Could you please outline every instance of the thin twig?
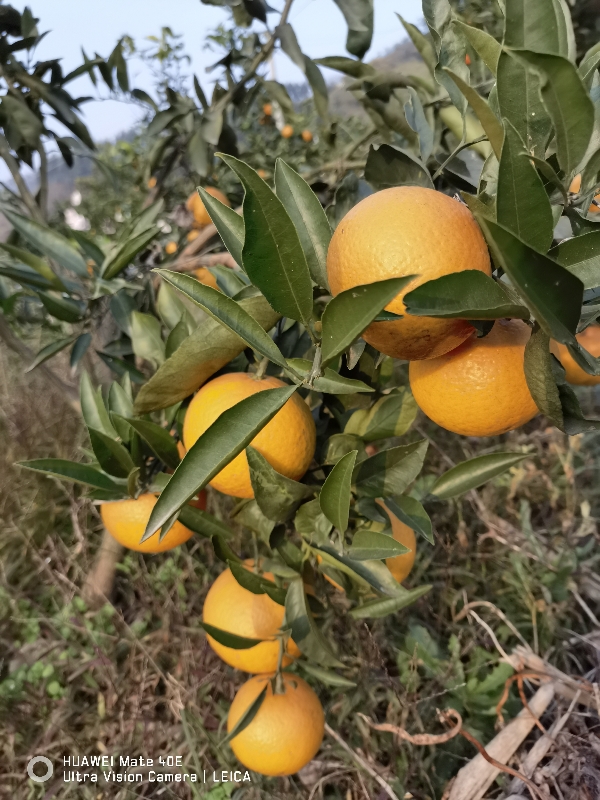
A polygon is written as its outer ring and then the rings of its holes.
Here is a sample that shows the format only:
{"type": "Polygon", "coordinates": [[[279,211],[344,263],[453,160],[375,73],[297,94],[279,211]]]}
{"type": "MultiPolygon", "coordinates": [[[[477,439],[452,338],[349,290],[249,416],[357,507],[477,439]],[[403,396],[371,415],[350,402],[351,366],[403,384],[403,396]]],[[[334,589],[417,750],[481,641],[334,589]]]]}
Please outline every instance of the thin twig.
{"type": "Polygon", "coordinates": [[[462,719],[460,715],[456,710],[450,708],[443,714],[438,710],[438,717],[445,722],[452,718],[456,721],[453,728],[442,734],[410,734],[403,728],[387,723],[375,723],[368,717],[362,713],[358,713],[359,717],[375,730],[392,733],[399,738],[412,744],[422,746],[443,744],[454,738],[461,732],[462,724],[462,719]]]}
{"type": "Polygon", "coordinates": [[[477,615],[474,611],[470,610],[469,613],[488,633],[492,639],[493,643],[500,654],[504,659],[509,660],[509,658],[507,654],[499,642],[494,632],[490,626],[477,615]]]}
{"type": "Polygon", "coordinates": [[[521,642],[525,647],[531,649],[528,643],[522,635],[514,625],[499,608],[489,601],[473,601],[466,604],[457,615],[453,617],[453,621],[457,622],[464,618],[472,608],[479,607],[486,607],[493,611],[507,626],[511,631],[521,642]]]}

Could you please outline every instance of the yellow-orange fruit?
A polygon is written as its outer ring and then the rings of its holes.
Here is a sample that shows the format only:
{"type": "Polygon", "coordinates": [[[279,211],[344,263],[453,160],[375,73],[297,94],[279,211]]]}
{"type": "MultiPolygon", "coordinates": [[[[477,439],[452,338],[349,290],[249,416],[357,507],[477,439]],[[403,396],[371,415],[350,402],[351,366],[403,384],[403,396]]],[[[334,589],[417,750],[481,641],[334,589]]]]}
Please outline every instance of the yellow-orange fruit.
{"type": "Polygon", "coordinates": [[[177,252],[178,247],[176,242],[175,241],[171,241],[167,243],[165,247],[165,251],[167,255],[172,255],[177,252]]]}
{"type": "Polygon", "coordinates": [[[265,180],[268,176],[268,174],[266,170],[262,169],[258,169],[257,171],[257,175],[262,179],[265,180]]]}
{"type": "MultiPolygon", "coordinates": [[[[580,192],[582,179],[581,174],[574,177],[570,185],[569,190],[570,193],[577,194],[580,192]]],[[[591,213],[596,213],[600,212],[600,194],[597,194],[593,199],[599,204],[591,203],[587,211],[591,213]]]]}
{"type": "Polygon", "coordinates": [[[452,350],[468,338],[474,329],[464,320],[405,315],[404,294],[425,282],[457,271],[478,270],[491,275],[490,259],[484,238],[473,216],[465,205],[435,190],[412,186],[385,189],[369,196],[352,208],[339,224],[332,238],[327,257],[327,269],[330,286],[334,295],[357,286],[396,277],[417,276],[385,307],[389,311],[404,315],[402,319],[372,323],[362,335],[365,340],[386,355],[408,360],[434,358],[452,350]]]}
{"type": "Polygon", "coordinates": [[[271,116],[273,112],[272,104],[270,103],[265,103],[263,106],[263,113],[267,116],[271,116]]]}
{"type": "Polygon", "coordinates": [[[220,291],[216,278],[212,272],[206,267],[201,267],[193,271],[194,276],[203,284],[211,287],[220,291]]]}
{"type": "Polygon", "coordinates": [[[281,130],[281,136],[286,139],[288,139],[292,137],[294,133],[294,129],[292,125],[288,124],[285,124],[281,130]]]}
{"type": "Polygon", "coordinates": [[[159,531],[144,542],[140,543],[152,511],[157,501],[156,495],[150,494],[144,494],[136,499],[128,499],[103,503],[100,507],[100,514],[105,527],[117,542],[129,549],[145,553],[157,553],[167,551],[183,543],[193,536],[193,532],[177,521],[172,526],[163,539],[159,542],[159,531]]]}
{"type": "Polygon", "coordinates": [[[392,557],[386,559],[386,565],[398,583],[402,583],[408,576],[413,568],[416,555],[416,540],[415,531],[391,513],[383,501],[378,499],[376,502],[382,506],[387,511],[391,522],[393,539],[408,548],[409,552],[392,557]]]}
{"type": "Polygon", "coordinates": [[[282,673],[284,693],[274,694],[270,675],[261,675],[253,677],[238,690],[230,709],[227,724],[228,732],[232,731],[238,721],[266,686],[266,695],[255,716],[247,727],[231,740],[231,748],[241,763],[249,769],[267,776],[281,776],[295,774],[313,759],[320,747],[324,733],[324,713],[322,705],[313,689],[299,676],[289,673],[282,673]]]}
{"type": "Polygon", "coordinates": [[[469,54],[467,53],[465,56],[465,64],[468,66],[472,65],[471,64],[471,59],[469,54]]]}
{"type": "Polygon", "coordinates": [[[453,351],[435,359],[411,362],[409,369],[410,384],[416,402],[426,415],[443,428],[466,436],[490,436],[505,433],[522,425],[539,413],[527,385],[524,370],[524,351],[532,330],[521,320],[497,320],[488,336],[479,339],[474,335],[453,351]]]}
{"type": "Polygon", "coordinates": [[[149,189],[151,189],[155,188],[157,184],[157,180],[156,177],[151,177],[148,181],[147,185],[149,189]]]}
{"type": "MultiPolygon", "coordinates": [[[[565,345],[552,340],[550,347],[552,353],[558,358],[565,370],[565,376],[567,381],[574,385],[578,385],[591,386],[600,384],[600,376],[594,376],[587,373],[576,363],[565,345]]],[[[576,336],[577,341],[592,355],[596,357],[600,356],[600,326],[596,325],[592,325],[576,336]]]]}
{"type": "Polygon", "coordinates": [[[188,232],[186,236],[186,240],[190,243],[193,241],[198,237],[200,232],[196,229],[193,229],[188,232]]]}
{"type": "MultiPolygon", "coordinates": [[[[198,192],[193,192],[188,198],[186,202],[186,208],[193,214],[195,227],[203,227],[211,223],[211,218],[198,192]]],[[[206,187],[205,191],[210,195],[230,208],[231,204],[225,194],[218,189],[213,187],[206,187]]]]}
{"type": "Polygon", "coordinates": [[[313,136],[310,130],[303,130],[301,136],[302,140],[306,143],[309,143],[313,141],[313,136]]]}
{"type": "MultiPolygon", "coordinates": [[[[250,445],[260,452],[276,471],[297,481],[304,475],[313,457],[316,444],[316,427],[309,408],[299,395],[294,394],[277,414],[257,435],[250,445]]],[[[257,380],[249,373],[228,373],[209,382],[201,388],[190,403],[184,422],[183,431],[184,444],[188,450],[223,412],[257,392],[285,386],[278,378],[270,377],[257,380]]],[[[245,450],[237,456],[209,483],[212,487],[225,494],[243,498],[254,497],[245,450]]]]}
{"type": "MultiPolygon", "coordinates": [[[[255,594],[245,589],[236,581],[230,569],[226,569],[213,583],[206,597],[203,610],[203,622],[230,633],[246,638],[266,640],[250,648],[244,649],[234,649],[221,644],[207,634],[207,639],[211,647],[223,661],[233,667],[249,673],[262,673],[276,671],[280,647],[279,640],[275,638],[283,623],[284,615],[284,607],[275,602],[266,594],[255,594]]],[[[290,637],[287,642],[283,665],[287,666],[296,657],[302,655],[290,637]]],[[[266,580],[273,580],[272,573],[263,573],[266,580]]],[[[246,565],[252,567],[252,562],[247,560],[246,565]]]]}

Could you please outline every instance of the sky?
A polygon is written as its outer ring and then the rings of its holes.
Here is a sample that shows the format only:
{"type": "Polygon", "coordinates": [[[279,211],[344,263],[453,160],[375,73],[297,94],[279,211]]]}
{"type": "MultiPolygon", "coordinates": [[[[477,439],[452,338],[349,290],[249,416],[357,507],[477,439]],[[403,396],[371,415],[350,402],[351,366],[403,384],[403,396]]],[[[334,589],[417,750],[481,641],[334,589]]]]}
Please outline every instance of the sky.
{"type": "MultiPolygon", "coordinates": [[[[211,76],[206,73],[206,67],[218,60],[214,52],[205,49],[205,36],[220,23],[228,19],[229,13],[221,8],[203,4],[198,0],[103,0],[99,2],[79,0],[12,0],[11,4],[21,10],[28,4],[35,16],[40,18],[39,31],[50,31],[35,53],[36,60],[61,57],[64,74],[82,64],[81,46],[91,58],[95,52],[107,57],[122,34],[130,34],[140,48],[147,46],[146,37],[159,34],[162,26],[169,26],[175,34],[183,34],[186,51],[191,58],[190,71],[195,72],[207,94],[211,89],[211,76]]],[[[331,55],[347,55],[345,50],[346,24],[334,0],[294,0],[289,20],[294,27],[303,52],[313,58],[331,55]]],[[[372,46],[366,58],[373,58],[384,53],[404,38],[404,31],[395,13],[416,24],[422,21],[421,0],[375,0],[375,28],[372,46]]],[[[113,139],[120,133],[131,128],[141,115],[139,108],[119,101],[104,99],[84,104],[84,118],[95,141],[113,139]]],[[[282,82],[300,82],[305,78],[284,54],[278,54],[274,62],[275,77],[282,82]]],[[[130,68],[130,80],[132,87],[150,90],[151,86],[150,76],[144,65],[137,61],[130,68]]],[[[75,97],[98,94],[87,77],[70,84],[68,88],[75,97]]],[[[282,8],[282,0],[268,0],[271,7],[282,8]]],[[[269,14],[269,25],[275,25],[279,15],[269,14]]],[[[100,93],[106,98],[108,93],[101,89],[100,93]]],[[[257,31],[265,27],[257,23],[257,31]]],[[[332,72],[327,79],[335,78],[332,72]]]]}

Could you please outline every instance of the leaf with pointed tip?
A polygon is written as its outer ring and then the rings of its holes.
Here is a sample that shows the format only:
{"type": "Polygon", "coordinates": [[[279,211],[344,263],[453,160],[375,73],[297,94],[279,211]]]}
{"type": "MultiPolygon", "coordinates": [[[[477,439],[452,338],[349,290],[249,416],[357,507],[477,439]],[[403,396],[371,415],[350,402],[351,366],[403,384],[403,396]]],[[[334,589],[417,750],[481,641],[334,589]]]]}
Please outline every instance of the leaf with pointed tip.
{"type": "Polygon", "coordinates": [[[432,545],[434,542],[432,524],[430,519],[422,504],[410,495],[401,495],[393,497],[386,497],[384,501],[386,508],[400,520],[422,536],[432,545]]]}
{"type": "Polygon", "coordinates": [[[319,497],[319,501],[321,509],[330,522],[342,533],[346,531],[348,524],[352,477],[358,451],[353,450],[341,458],[333,468],[324,483],[319,497]]]}
{"type": "Polygon", "coordinates": [[[433,76],[437,62],[437,57],[431,42],[430,38],[426,37],[416,26],[408,22],[399,14],[397,14],[398,17],[415,47],[433,76]]]}
{"type": "Polygon", "coordinates": [[[99,430],[89,428],[88,431],[93,451],[100,466],[104,472],[115,477],[125,479],[135,469],[135,465],[127,449],[112,437],[99,430]]]}
{"type": "Polygon", "coordinates": [[[115,277],[127,267],[139,253],[146,249],[152,240],[160,234],[160,229],[156,227],[153,227],[141,232],[126,242],[114,253],[110,254],[106,257],[101,269],[101,274],[104,280],[109,280],[115,277]]]}
{"type": "Polygon", "coordinates": [[[461,31],[492,73],[493,75],[497,75],[498,63],[502,50],[502,45],[488,33],[482,29],[476,28],[456,19],[453,24],[461,31]]]}
{"type": "Polygon", "coordinates": [[[365,561],[354,560],[347,555],[340,554],[330,545],[317,546],[313,545],[312,550],[326,562],[350,577],[354,581],[364,586],[370,586],[380,593],[390,596],[397,596],[405,592],[392,575],[386,565],[379,560],[365,561]]]}
{"type": "Polygon", "coordinates": [[[504,452],[479,456],[460,463],[443,474],[434,484],[430,493],[440,499],[447,499],[458,496],[478,487],[501,474],[526,458],[530,457],[529,454],[504,452]]]}
{"type": "Polygon", "coordinates": [[[131,417],[125,418],[121,417],[120,419],[132,427],[148,445],[157,457],[168,467],[172,469],[177,469],[181,461],[175,441],[168,431],[156,424],[148,420],[132,418],[131,417]]]}
{"type": "Polygon", "coordinates": [[[401,387],[393,392],[383,396],[370,409],[359,409],[352,414],[344,429],[344,434],[359,435],[364,442],[370,442],[390,437],[401,436],[409,430],[416,417],[418,408],[409,387],[401,387]]]}
{"type": "Polygon", "coordinates": [[[473,88],[457,74],[446,68],[443,69],[450,77],[464,96],[473,109],[481,124],[497,158],[500,158],[504,136],[502,125],[490,107],[487,101],[477,93],[477,91],[473,88]]]}
{"type": "Polygon", "coordinates": [[[386,144],[371,145],[365,168],[365,180],[378,190],[404,185],[414,185],[432,189],[434,186],[430,175],[425,165],[409,152],[398,147],[386,144]]]}
{"type": "Polygon", "coordinates": [[[298,578],[291,581],[287,591],[285,606],[285,624],[291,628],[291,635],[294,642],[306,657],[325,667],[339,667],[343,666],[333,653],[328,642],[316,624],[309,607],[302,578],[298,578]]]}
{"type": "Polygon", "coordinates": [[[48,281],[48,283],[58,290],[65,291],[65,286],[63,282],[53,271],[44,259],[22,248],[6,243],[0,243],[0,249],[8,254],[16,261],[26,265],[32,269],[48,281]]]}
{"type": "Polygon", "coordinates": [[[479,270],[466,270],[461,272],[453,273],[424,283],[404,296],[405,312],[412,315],[476,320],[510,318],[529,319],[529,310],[524,306],[515,303],[503,288],[501,284],[479,270]]]}
{"type": "Polygon", "coordinates": [[[189,505],[185,505],[180,509],[179,520],[184,526],[198,534],[207,538],[211,538],[214,536],[219,536],[224,539],[233,538],[235,534],[230,528],[211,514],[201,509],[189,505]]]}
{"type": "Polygon", "coordinates": [[[313,299],[311,278],[298,233],[283,204],[253,169],[240,160],[221,154],[221,158],[238,176],[246,191],[243,206],[245,237],[242,255],[243,266],[251,280],[262,292],[273,308],[291,319],[300,320],[307,326],[312,318],[313,299]]]}
{"type": "Polygon", "coordinates": [[[91,466],[66,460],[50,458],[46,459],[38,459],[22,462],[16,462],[17,465],[30,470],[43,473],[61,479],[104,490],[113,491],[122,496],[126,496],[126,491],[123,486],[115,482],[108,476],[91,466]]]}
{"type": "Polygon", "coordinates": [[[347,51],[361,59],[370,47],[373,34],[374,13],[373,0],[334,0],[344,16],[348,27],[346,46],[347,51]]]}
{"type": "Polygon", "coordinates": [[[600,230],[564,240],[549,251],[548,256],[577,276],[583,283],[585,290],[600,286],[600,230]]]}
{"type": "Polygon", "coordinates": [[[250,472],[250,476],[255,498],[260,509],[268,518],[277,521],[285,521],[291,518],[303,499],[313,494],[315,490],[307,486],[278,473],[269,463],[260,452],[252,447],[247,447],[246,452],[250,472]]]}
{"type": "Polygon", "coordinates": [[[359,494],[370,497],[383,497],[389,495],[402,494],[419,473],[423,464],[428,445],[427,440],[421,440],[410,444],[399,446],[381,451],[358,464],[355,468],[353,478],[354,484],[359,494]]]}
{"type": "Polygon", "coordinates": [[[137,357],[148,361],[156,367],[162,364],[165,360],[165,344],[162,338],[162,334],[160,321],[153,315],[137,311],[133,311],[130,318],[131,326],[131,341],[134,353],[137,357]]]}
{"type": "Polygon", "coordinates": [[[408,591],[405,593],[393,598],[387,598],[366,603],[353,609],[349,612],[353,619],[358,619],[381,618],[406,608],[431,591],[432,585],[424,585],[408,591]]]}
{"type": "Polygon", "coordinates": [[[265,640],[244,637],[231,633],[204,622],[198,622],[209,636],[219,643],[227,647],[238,650],[248,649],[259,644],[265,640]]]}
{"type": "MultiPolygon", "coordinates": [[[[350,379],[339,375],[333,370],[329,368],[325,368],[321,377],[315,379],[312,385],[314,391],[339,395],[344,394],[351,394],[369,392],[373,392],[376,390],[363,382],[355,379],[350,379]]],[[[287,360],[288,365],[296,371],[302,378],[306,379],[311,372],[312,362],[307,359],[299,359],[293,358],[287,360]]]]}
{"type": "Polygon", "coordinates": [[[272,362],[285,369],[289,368],[286,360],[275,343],[259,323],[235,301],[214,288],[205,285],[190,276],[165,270],[156,270],[164,279],[200,306],[211,316],[272,362]]]}
{"type": "Polygon", "coordinates": [[[92,341],[92,337],[91,333],[86,332],[77,337],[71,352],[70,363],[71,370],[74,371],[81,360],[87,351],[92,341]]]}
{"type": "Polygon", "coordinates": [[[242,266],[242,252],[245,238],[244,221],[242,216],[208,193],[202,187],[198,187],[198,192],[225,246],[238,265],[242,266]]]}
{"type": "Polygon", "coordinates": [[[151,535],[163,525],[174,512],[185,504],[243,450],[247,447],[257,434],[277,413],[295,392],[296,386],[265,390],[247,398],[221,414],[217,419],[200,437],[183,459],[154,507],[146,529],[147,535],[151,535]]]}
{"type": "Polygon", "coordinates": [[[375,530],[361,530],[354,535],[351,546],[348,551],[349,556],[354,559],[360,561],[386,559],[407,553],[410,549],[395,540],[392,536],[375,530]]]}
{"type": "Polygon", "coordinates": [[[322,360],[325,365],[346,350],[363,332],[380,312],[415,276],[389,279],[355,287],[340,293],[327,305],[322,317],[322,360]]]}
{"type": "Polygon", "coordinates": [[[83,419],[87,427],[101,431],[115,439],[117,438],[116,432],[111,423],[100,389],[94,390],[87,372],[83,372],[80,381],[80,399],[83,419]]]}
{"type": "Polygon", "coordinates": [[[244,712],[232,729],[222,741],[220,746],[230,742],[246,728],[250,725],[258,712],[265,698],[269,684],[267,680],[264,687],[261,691],[244,712]]]}
{"type": "Polygon", "coordinates": [[[32,362],[25,371],[27,373],[31,371],[60,352],[67,347],[74,341],[76,337],[71,336],[51,343],[40,350],[36,355],[32,362]]]}
{"type": "Polygon", "coordinates": [[[564,421],[559,391],[554,377],[553,360],[550,350],[550,339],[537,323],[525,348],[524,361],[524,367],[527,385],[536,404],[540,411],[559,428],[563,429],[564,421]]]}
{"type": "Polygon", "coordinates": [[[59,320],[71,323],[79,322],[85,314],[86,308],[85,303],[71,299],[58,292],[49,292],[39,291],[38,295],[47,312],[52,316],[59,320]]]}
{"type": "Polygon", "coordinates": [[[356,687],[357,684],[341,676],[336,673],[314,665],[308,662],[300,661],[299,666],[306,672],[314,678],[326,685],[344,688],[351,688],[356,687]]]}

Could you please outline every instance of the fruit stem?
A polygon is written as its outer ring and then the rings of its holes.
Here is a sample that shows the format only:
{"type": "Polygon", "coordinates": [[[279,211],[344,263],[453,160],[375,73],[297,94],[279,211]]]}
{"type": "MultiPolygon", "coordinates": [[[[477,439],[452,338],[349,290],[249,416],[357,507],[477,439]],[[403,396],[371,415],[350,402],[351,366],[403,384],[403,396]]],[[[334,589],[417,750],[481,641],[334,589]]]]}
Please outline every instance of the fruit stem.
{"type": "Polygon", "coordinates": [[[312,388],[315,380],[322,376],[322,352],[320,344],[316,344],[315,354],[312,367],[308,377],[308,381],[307,382],[309,387],[312,388]]]}
{"type": "Polygon", "coordinates": [[[254,380],[260,380],[264,377],[269,361],[268,357],[264,356],[260,362],[254,376],[254,380]]]}

